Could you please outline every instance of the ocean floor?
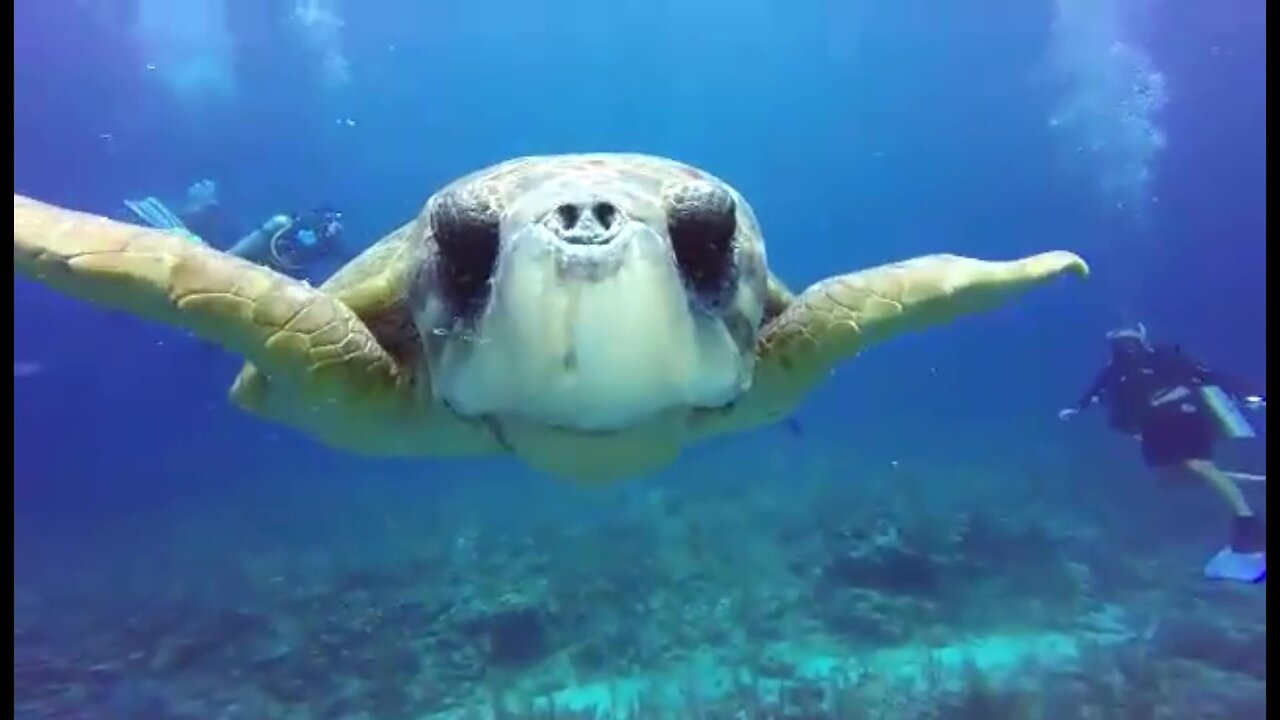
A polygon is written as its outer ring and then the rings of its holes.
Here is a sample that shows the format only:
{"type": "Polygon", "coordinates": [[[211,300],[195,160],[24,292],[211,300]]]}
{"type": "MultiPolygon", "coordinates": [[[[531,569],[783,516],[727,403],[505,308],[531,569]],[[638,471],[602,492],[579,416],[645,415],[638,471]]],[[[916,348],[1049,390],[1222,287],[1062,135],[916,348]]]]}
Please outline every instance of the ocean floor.
{"type": "MultiPolygon", "coordinates": [[[[509,490],[501,479],[478,480],[421,508],[392,497],[377,505],[352,485],[247,514],[251,500],[229,498],[226,510],[172,520],[184,531],[148,529],[137,545],[81,547],[74,563],[41,562],[43,581],[15,574],[14,709],[16,718],[292,720],[562,719],[807,720],[882,718],[1265,718],[1267,588],[1230,586],[1202,580],[1199,567],[1216,548],[1192,543],[1135,543],[1122,529],[1048,498],[1009,497],[1007,480],[984,484],[928,469],[860,483],[831,483],[831,468],[791,473],[786,482],[746,486],[736,478],[710,479],[715,456],[682,469],[704,481],[637,483],[594,494],[534,481],[509,490]],[[945,499],[923,487],[963,488],[945,499]]],[[[951,474],[995,472],[951,468],[951,474]]]]}

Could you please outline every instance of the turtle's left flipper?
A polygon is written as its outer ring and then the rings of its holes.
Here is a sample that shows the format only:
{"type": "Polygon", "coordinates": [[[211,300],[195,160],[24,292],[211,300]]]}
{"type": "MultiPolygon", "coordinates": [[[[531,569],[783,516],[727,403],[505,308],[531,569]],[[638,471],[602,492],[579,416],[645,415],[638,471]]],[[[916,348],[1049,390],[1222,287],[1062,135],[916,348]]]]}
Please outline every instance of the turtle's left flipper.
{"type": "MultiPolygon", "coordinates": [[[[297,384],[299,391],[320,399],[343,393],[379,394],[369,384],[396,386],[402,371],[363,323],[344,303],[304,283],[165,231],[131,225],[53,206],[14,194],[14,272],[81,299],[186,329],[243,356],[273,382],[297,384]]],[[[252,397],[240,396],[239,400],[252,404],[252,397]]]]}
{"type": "Polygon", "coordinates": [[[1066,274],[1088,276],[1088,267],[1082,259],[1071,252],[1053,251],[1010,261],[987,261],[951,255],[931,255],[829,278],[809,287],[763,329],[758,344],[758,363],[752,388],[743,400],[745,415],[773,421],[790,411],[837,363],[898,334],[944,324],[960,316],[992,309],[1032,288],[1066,274]]]}

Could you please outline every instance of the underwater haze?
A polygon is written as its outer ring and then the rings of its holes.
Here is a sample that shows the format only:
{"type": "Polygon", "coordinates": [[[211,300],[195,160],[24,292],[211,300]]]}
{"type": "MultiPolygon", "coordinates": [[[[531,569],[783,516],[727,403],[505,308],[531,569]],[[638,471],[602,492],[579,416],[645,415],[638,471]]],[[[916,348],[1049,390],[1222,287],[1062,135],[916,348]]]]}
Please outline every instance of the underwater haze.
{"type": "MultiPolygon", "coordinates": [[[[173,209],[214,191],[227,246],[274,214],[340,208],[346,251],[311,261],[299,275],[316,285],[355,253],[413,218],[433,192],[457,177],[515,156],[604,151],[658,154],[702,168],[738,188],[760,218],[772,271],[796,292],[828,276],[936,252],[1000,260],[1065,248],[1089,262],[1090,277],[1053,282],[993,311],[892,340],[842,364],[785,422],[691,447],[669,469],[594,487],[538,473],[510,458],[389,460],[353,455],[239,411],[226,398],[242,360],[188,333],[68,297],[21,276],[14,286],[14,715],[23,719],[425,720],[429,718],[787,719],[936,718],[1265,718],[1266,585],[1207,579],[1206,562],[1226,544],[1232,512],[1206,484],[1163,482],[1098,409],[1061,421],[1108,359],[1107,330],[1136,323],[1266,397],[1265,4],[1257,0],[1027,0],[794,2],[727,0],[434,0],[24,0],[15,4],[15,194],[134,223],[125,201],[153,196],[173,209]]],[[[1246,502],[1265,516],[1265,410],[1247,413],[1258,437],[1218,442],[1216,463],[1242,476],[1246,502]]]]}

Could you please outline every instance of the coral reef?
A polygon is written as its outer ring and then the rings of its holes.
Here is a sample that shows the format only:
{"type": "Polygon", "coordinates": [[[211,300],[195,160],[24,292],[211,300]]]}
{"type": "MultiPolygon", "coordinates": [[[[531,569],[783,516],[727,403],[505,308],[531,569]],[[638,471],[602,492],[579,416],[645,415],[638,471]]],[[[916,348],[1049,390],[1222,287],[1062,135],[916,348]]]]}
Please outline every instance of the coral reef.
{"type": "MultiPolygon", "coordinates": [[[[588,514],[561,496],[523,504],[524,512],[485,521],[443,502],[423,531],[397,538],[401,556],[348,561],[335,549],[244,552],[237,572],[217,575],[224,592],[211,594],[189,579],[161,582],[158,569],[113,601],[15,586],[14,707],[17,718],[376,720],[574,718],[720,720],[1261,717],[1265,707],[1265,598],[1230,595],[1155,599],[1141,569],[1098,555],[1088,532],[988,506],[947,512],[866,501],[828,483],[795,484],[778,493],[745,492],[735,483],[676,491],[658,484],[621,491],[588,514]],[[992,638],[1052,638],[1053,653],[992,638]]],[[[207,580],[213,571],[194,558],[186,562],[207,580]]],[[[172,574],[181,561],[160,564],[172,574]]]]}

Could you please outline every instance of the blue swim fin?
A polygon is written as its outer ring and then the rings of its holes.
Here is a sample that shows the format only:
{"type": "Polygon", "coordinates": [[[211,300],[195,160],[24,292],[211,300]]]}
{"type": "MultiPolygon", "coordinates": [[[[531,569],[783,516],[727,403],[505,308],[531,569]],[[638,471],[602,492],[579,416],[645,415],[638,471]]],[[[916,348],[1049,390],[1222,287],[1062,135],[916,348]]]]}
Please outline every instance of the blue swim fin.
{"type": "Polygon", "coordinates": [[[170,231],[202,244],[203,240],[188,230],[182,221],[160,201],[153,197],[148,197],[141,200],[125,200],[124,204],[133,214],[148,225],[157,229],[170,231]]]}
{"type": "Polygon", "coordinates": [[[1248,583],[1265,583],[1266,573],[1266,552],[1241,553],[1226,546],[1209,560],[1204,569],[1205,578],[1219,580],[1227,580],[1248,583]]]}

